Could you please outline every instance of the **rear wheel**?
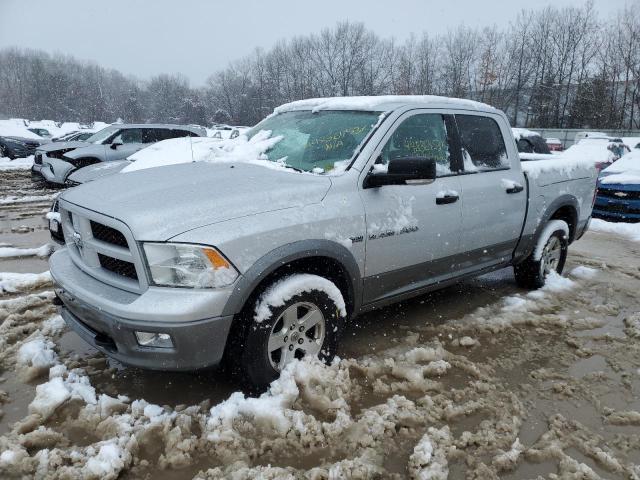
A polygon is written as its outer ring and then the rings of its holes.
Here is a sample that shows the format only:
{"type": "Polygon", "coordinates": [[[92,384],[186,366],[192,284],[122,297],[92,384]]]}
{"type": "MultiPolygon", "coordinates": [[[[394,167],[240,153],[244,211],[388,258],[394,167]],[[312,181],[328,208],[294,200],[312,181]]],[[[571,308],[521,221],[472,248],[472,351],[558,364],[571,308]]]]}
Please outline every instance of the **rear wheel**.
{"type": "Polygon", "coordinates": [[[543,231],[533,252],[526,260],[514,267],[516,282],[522,287],[532,289],[541,288],[545,283],[548,276],[553,272],[561,274],[564,268],[568,251],[568,243],[569,229],[567,223],[561,220],[552,220],[543,231]]]}
{"type": "Polygon", "coordinates": [[[233,362],[232,369],[247,385],[260,389],[266,388],[270,382],[277,378],[282,370],[295,359],[316,358],[328,363],[335,357],[344,318],[344,304],[342,296],[336,286],[327,279],[315,275],[299,274],[284,278],[267,287],[254,306],[248,309],[237,321],[242,322],[235,330],[235,339],[231,339],[229,362],[233,362]]]}

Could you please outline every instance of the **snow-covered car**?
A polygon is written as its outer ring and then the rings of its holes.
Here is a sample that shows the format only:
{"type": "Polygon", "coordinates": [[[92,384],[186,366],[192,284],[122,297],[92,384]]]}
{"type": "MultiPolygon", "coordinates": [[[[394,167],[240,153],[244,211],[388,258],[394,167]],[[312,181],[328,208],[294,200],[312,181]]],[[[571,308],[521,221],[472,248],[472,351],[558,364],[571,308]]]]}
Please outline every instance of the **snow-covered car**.
{"type": "Polygon", "coordinates": [[[596,137],[584,139],[573,145],[557,156],[560,159],[575,160],[581,158],[594,162],[599,172],[612,164],[624,154],[624,148],[620,151],[620,144],[609,137],[600,138],[596,137]]]}
{"type": "Polygon", "coordinates": [[[577,133],[574,138],[574,145],[585,139],[599,139],[608,138],[608,135],[606,133],[594,131],[583,131],[577,133]]]}
{"type": "Polygon", "coordinates": [[[246,134],[230,141],[212,142],[188,158],[164,157],[168,165],[158,166],[157,159],[137,160],[117,174],[69,189],[59,195],[59,213],[67,244],[50,257],[50,269],[62,317],[82,338],[106,354],[126,364],[162,370],[193,370],[217,364],[224,358],[249,383],[264,388],[293,359],[318,357],[329,362],[335,356],[345,322],[361,313],[452,284],[465,278],[513,265],[518,284],[535,289],[563,270],[569,245],[587,231],[596,184],[596,171],[588,161],[521,161],[507,119],[501,111],[473,101],[427,96],[310,99],[284,105],[246,134]]]}
{"type": "Polygon", "coordinates": [[[539,133],[523,128],[512,128],[512,130],[517,147],[521,160],[539,160],[551,155],[551,153],[543,137],[539,133]]]}
{"type": "Polygon", "coordinates": [[[84,142],[77,141],[71,142],[53,142],[40,148],[36,151],[32,173],[36,178],[42,178],[50,184],[64,185],[70,173],[85,166],[105,162],[109,162],[121,160],[153,143],[170,138],[206,136],[206,131],[200,127],[165,124],[121,124],[109,126],[92,135],[84,142]]]}
{"type": "Polygon", "coordinates": [[[0,158],[6,157],[10,159],[23,158],[33,155],[35,151],[39,146],[48,142],[48,140],[46,140],[27,129],[25,125],[14,121],[2,121],[0,124],[0,158]]]}
{"type": "Polygon", "coordinates": [[[622,222],[640,222],[640,150],[633,150],[605,169],[600,173],[597,196],[592,216],[609,221],[622,222]]]}
{"type": "Polygon", "coordinates": [[[559,138],[555,138],[551,137],[552,138],[546,138],[545,140],[548,147],[551,152],[561,152],[564,150],[564,146],[562,142],[559,138]]]}

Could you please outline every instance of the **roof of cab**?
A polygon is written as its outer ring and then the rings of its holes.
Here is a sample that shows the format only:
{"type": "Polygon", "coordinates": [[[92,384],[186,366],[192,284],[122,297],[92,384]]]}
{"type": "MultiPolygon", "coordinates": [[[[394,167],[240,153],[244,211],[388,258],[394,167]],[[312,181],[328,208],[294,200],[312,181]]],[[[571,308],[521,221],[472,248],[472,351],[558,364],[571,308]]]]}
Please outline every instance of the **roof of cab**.
{"type": "Polygon", "coordinates": [[[495,108],[486,104],[470,100],[428,95],[416,96],[364,96],[317,98],[296,101],[282,105],[274,110],[275,114],[291,111],[310,110],[315,112],[323,110],[357,110],[386,112],[406,107],[425,108],[446,108],[466,110],[474,110],[493,113],[498,112],[495,108]]]}

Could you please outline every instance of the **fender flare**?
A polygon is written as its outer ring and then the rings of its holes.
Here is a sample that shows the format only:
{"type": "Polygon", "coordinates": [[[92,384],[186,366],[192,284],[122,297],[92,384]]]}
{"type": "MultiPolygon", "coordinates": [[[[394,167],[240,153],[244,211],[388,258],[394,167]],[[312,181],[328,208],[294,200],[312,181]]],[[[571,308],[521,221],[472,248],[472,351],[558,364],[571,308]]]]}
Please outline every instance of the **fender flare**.
{"type": "Polygon", "coordinates": [[[557,198],[546,207],[534,232],[525,239],[523,238],[518,246],[514,255],[514,263],[519,263],[528,257],[532,253],[539,238],[546,225],[555,213],[560,209],[566,207],[570,207],[574,213],[573,216],[573,229],[570,234],[569,243],[572,243],[575,238],[578,225],[579,213],[580,209],[578,201],[575,196],[568,194],[563,194],[557,198]]]}
{"type": "Polygon", "coordinates": [[[359,310],[361,302],[362,286],[362,277],[360,269],[352,252],[341,244],[330,240],[314,239],[316,240],[303,240],[284,245],[269,252],[260,258],[241,276],[223,310],[222,315],[234,315],[240,312],[256,288],[271,274],[284,265],[293,261],[313,257],[328,257],[342,265],[348,276],[350,290],[348,294],[352,301],[354,315],[359,310]]]}

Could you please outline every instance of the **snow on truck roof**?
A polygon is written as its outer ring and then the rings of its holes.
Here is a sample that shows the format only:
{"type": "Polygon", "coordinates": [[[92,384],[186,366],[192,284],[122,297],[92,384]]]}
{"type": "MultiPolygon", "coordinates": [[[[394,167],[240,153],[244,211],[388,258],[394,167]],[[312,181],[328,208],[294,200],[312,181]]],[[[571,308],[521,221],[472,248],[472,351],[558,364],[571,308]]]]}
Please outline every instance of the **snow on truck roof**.
{"type": "Polygon", "coordinates": [[[274,114],[292,111],[305,110],[319,111],[324,110],[354,110],[377,111],[385,112],[408,106],[431,108],[447,108],[482,111],[494,113],[499,111],[490,105],[470,100],[428,95],[419,96],[364,96],[317,98],[296,101],[282,105],[274,110],[274,114]]]}

